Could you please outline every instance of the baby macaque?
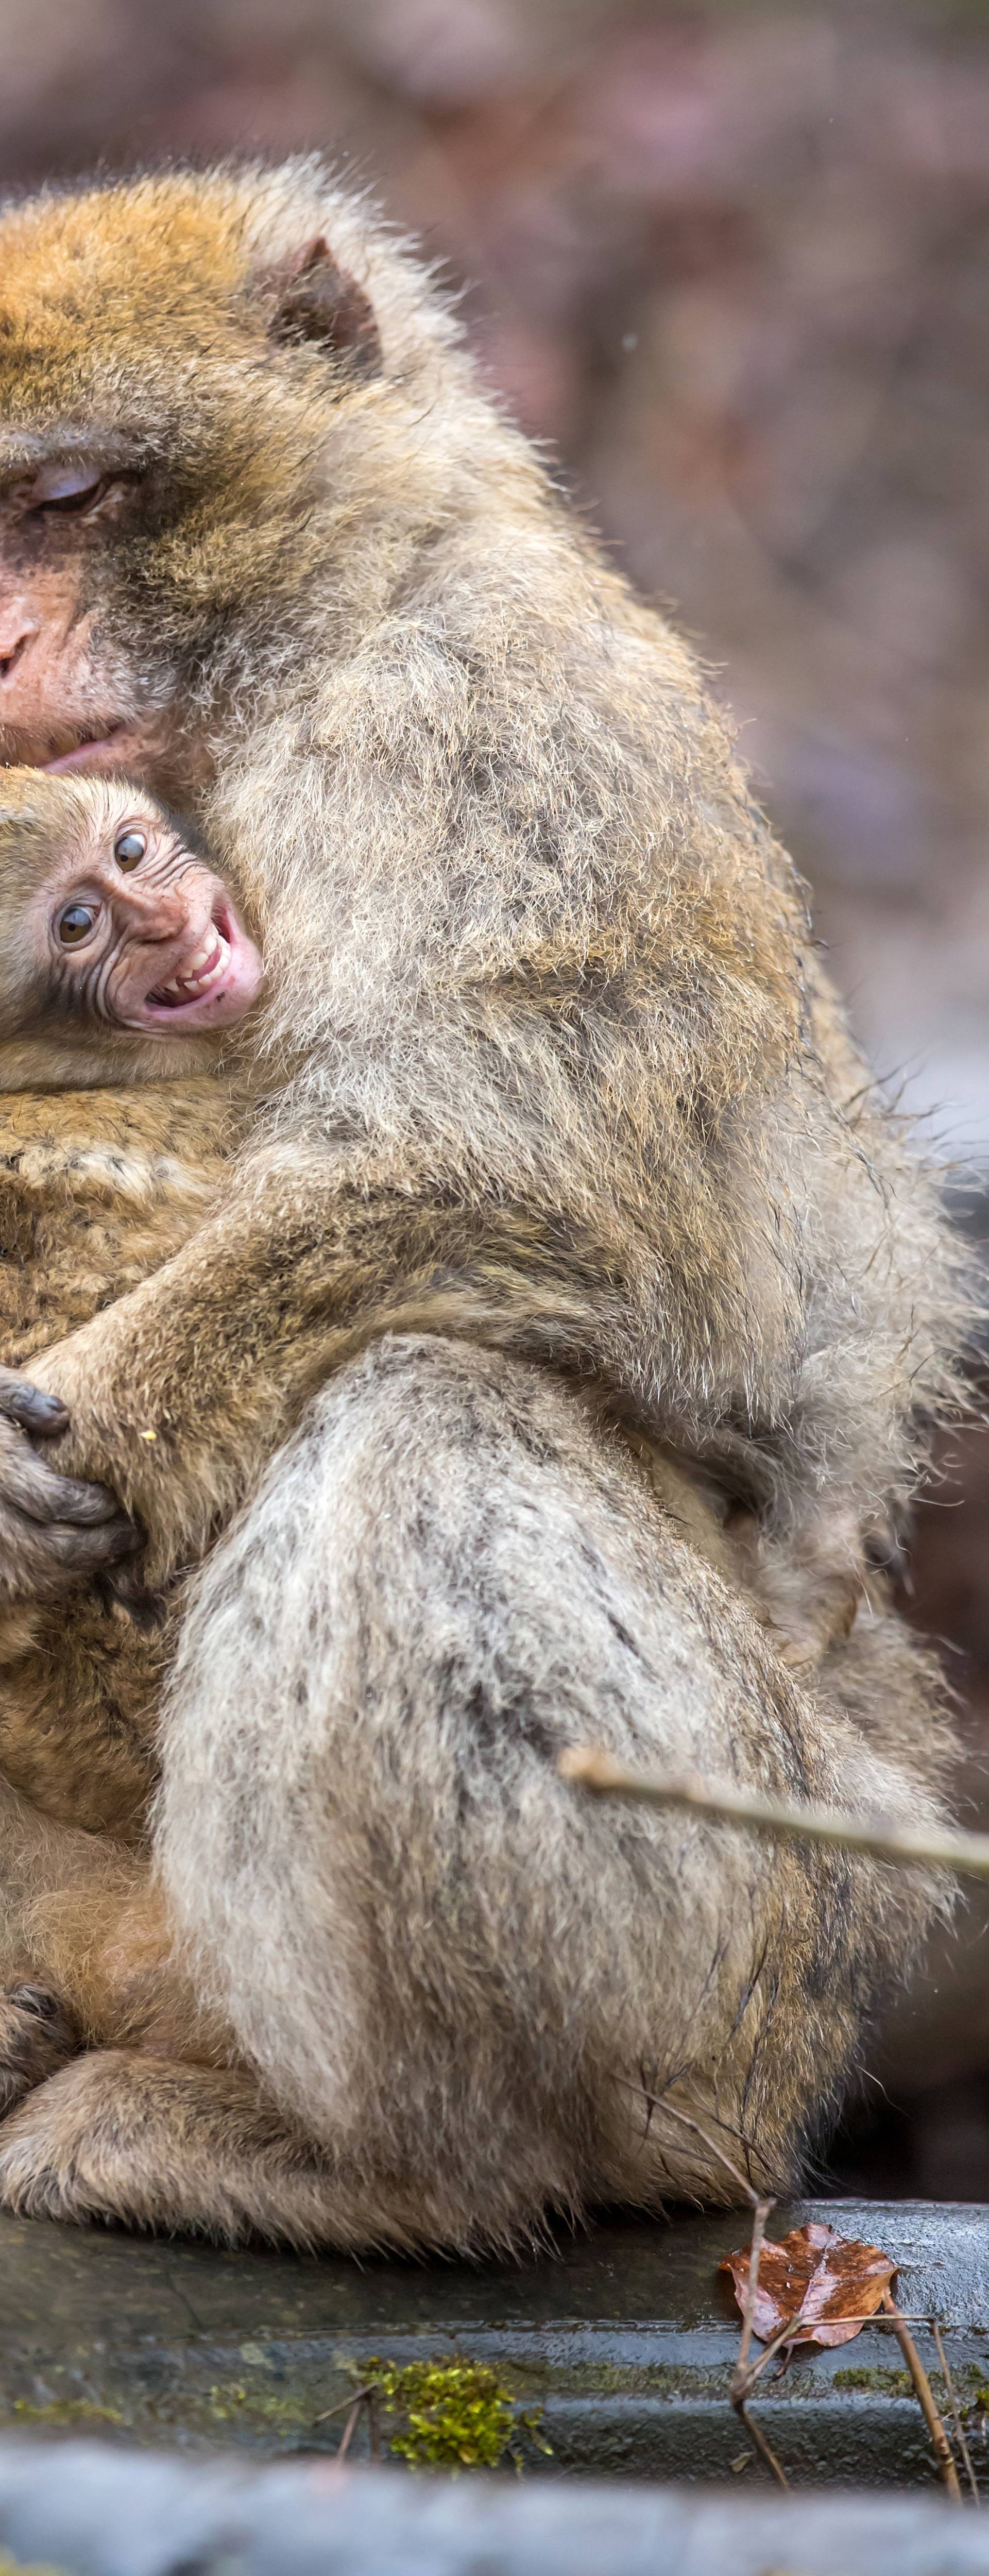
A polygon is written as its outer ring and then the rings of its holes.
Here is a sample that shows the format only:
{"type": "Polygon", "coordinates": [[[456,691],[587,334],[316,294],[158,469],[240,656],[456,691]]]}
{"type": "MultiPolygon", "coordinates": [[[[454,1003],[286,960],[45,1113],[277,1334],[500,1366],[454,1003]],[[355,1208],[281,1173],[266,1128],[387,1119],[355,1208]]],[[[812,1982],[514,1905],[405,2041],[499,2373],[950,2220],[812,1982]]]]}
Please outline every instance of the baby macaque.
{"type": "Polygon", "coordinates": [[[214,1041],[248,1012],[262,990],[263,964],[226,887],[182,824],[126,782],[96,778],[57,777],[15,768],[4,773],[0,824],[0,1082],[10,1077],[9,1049],[14,1045],[31,1069],[27,1078],[45,1083],[106,1077],[111,1062],[131,1065],[134,1077],[172,1068],[174,1041],[214,1041]],[[120,1042],[114,1059],[107,1058],[107,1033],[120,1042]]]}
{"type": "MultiPolygon", "coordinates": [[[[261,992],[263,961],[228,890],[183,824],[127,781],[6,770],[0,801],[0,1364],[22,1368],[161,1266],[207,1215],[241,1131],[242,1079],[231,1063],[231,1035],[261,992]]],[[[102,1522],[94,1487],[93,1523],[65,1533],[89,1581],[71,1606],[0,1609],[0,1770],[50,1816],[139,1841],[154,1774],[153,1741],[158,1692],[172,1651],[172,1616],[181,1586],[154,1616],[110,1551],[119,1514],[110,1495],[102,1522]]],[[[26,1389],[25,1428],[36,1435],[58,1428],[65,1408],[26,1389]]],[[[24,1474],[39,1476],[38,1520],[52,1517],[41,1477],[51,1453],[24,1445],[24,1474]]]]}

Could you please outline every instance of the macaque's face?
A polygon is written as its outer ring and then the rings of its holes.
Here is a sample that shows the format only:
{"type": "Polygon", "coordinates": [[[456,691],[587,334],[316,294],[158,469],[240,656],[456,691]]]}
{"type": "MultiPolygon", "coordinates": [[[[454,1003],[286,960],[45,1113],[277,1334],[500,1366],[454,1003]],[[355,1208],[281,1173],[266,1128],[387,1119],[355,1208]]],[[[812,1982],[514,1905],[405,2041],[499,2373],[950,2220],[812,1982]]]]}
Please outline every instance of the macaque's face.
{"type": "Polygon", "coordinates": [[[161,1036],[205,1035],[241,1020],[258,996],[264,976],[261,956],[246,932],[223,881],[184,844],[179,827],[139,795],[124,791],[109,818],[74,820],[63,850],[28,903],[24,928],[33,987],[47,994],[47,1008],[59,1019],[81,1016],[91,1025],[161,1036]]]}
{"type": "MultiPolygon", "coordinates": [[[[262,181],[169,174],[0,209],[0,765],[128,777],[183,811],[201,809],[229,717],[269,703],[259,676],[311,658],[299,636],[326,541],[312,533],[340,482],[343,528],[349,529],[365,432],[357,427],[384,362],[372,305],[321,234],[288,236],[262,181]],[[329,464],[356,395],[355,445],[329,464]]],[[[350,550],[340,537],[341,582],[350,550]]]]}
{"type": "Polygon", "coordinates": [[[120,462],[88,451],[67,463],[44,463],[0,487],[0,760],[60,772],[127,772],[168,795],[192,792],[197,764],[183,743],[167,673],[147,665],[137,673],[133,655],[115,650],[104,629],[106,579],[146,505],[138,477],[120,462]]]}

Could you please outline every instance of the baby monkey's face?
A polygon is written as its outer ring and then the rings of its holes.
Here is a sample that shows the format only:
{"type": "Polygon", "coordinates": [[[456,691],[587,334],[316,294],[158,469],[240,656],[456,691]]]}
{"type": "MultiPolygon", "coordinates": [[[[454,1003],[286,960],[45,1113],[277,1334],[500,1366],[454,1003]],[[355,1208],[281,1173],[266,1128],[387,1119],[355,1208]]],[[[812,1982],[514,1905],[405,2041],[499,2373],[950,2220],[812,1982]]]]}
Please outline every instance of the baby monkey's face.
{"type": "MultiPolygon", "coordinates": [[[[261,989],[264,967],[222,880],[186,843],[181,828],[143,793],[115,780],[45,782],[40,801],[38,773],[7,772],[7,780],[31,781],[23,791],[34,828],[22,847],[38,846],[38,822],[50,859],[23,915],[26,961],[36,991],[42,982],[55,1017],[76,1016],[120,1030],[176,1036],[220,1030],[245,1016],[261,989]],[[62,831],[52,827],[51,790],[65,797],[62,831]]],[[[0,803],[6,806],[3,838],[8,840],[13,819],[0,777],[0,803]]]]}

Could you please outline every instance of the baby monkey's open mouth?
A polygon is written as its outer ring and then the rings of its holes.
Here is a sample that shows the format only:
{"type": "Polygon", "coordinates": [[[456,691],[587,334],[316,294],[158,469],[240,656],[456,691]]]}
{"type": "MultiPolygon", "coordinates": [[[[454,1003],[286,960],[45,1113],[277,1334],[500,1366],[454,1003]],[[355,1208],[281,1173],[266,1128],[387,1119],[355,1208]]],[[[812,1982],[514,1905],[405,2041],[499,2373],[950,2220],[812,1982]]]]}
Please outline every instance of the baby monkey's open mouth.
{"type": "Polygon", "coordinates": [[[204,939],[185,963],[181,972],[147,994],[148,1003],[163,1009],[174,1009],[202,1001],[222,984],[230,968],[233,946],[229,918],[224,915],[214,921],[204,939]]]}
{"type": "Polygon", "coordinates": [[[122,1016],[132,1026],[166,1026],[173,1034],[186,1027],[209,1028],[240,1018],[257,997],[263,978],[261,957],[237,920],[231,904],[219,902],[205,930],[194,931],[189,949],[171,973],[134,1000],[122,1016]]]}

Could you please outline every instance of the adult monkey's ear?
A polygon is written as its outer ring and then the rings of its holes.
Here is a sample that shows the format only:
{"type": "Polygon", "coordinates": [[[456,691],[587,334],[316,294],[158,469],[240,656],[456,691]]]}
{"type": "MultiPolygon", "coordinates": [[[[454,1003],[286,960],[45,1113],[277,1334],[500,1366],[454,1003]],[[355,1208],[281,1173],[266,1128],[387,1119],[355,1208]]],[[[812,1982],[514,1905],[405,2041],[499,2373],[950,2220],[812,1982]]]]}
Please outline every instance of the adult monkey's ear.
{"type": "Polygon", "coordinates": [[[270,336],[277,345],[321,344],[338,356],[352,374],[367,379],[379,373],[382,365],[381,341],[372,305],[362,286],[336,263],[323,236],[316,236],[299,254],[281,280],[278,303],[270,327],[270,336]]]}

